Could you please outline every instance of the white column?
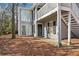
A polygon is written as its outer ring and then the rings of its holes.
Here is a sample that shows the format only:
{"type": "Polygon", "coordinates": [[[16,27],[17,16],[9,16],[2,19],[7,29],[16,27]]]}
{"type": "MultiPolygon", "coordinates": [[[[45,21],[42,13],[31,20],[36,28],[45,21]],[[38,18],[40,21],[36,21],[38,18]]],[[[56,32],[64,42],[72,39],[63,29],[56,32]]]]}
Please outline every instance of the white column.
{"type": "Polygon", "coordinates": [[[18,35],[21,36],[21,9],[19,7],[18,10],[19,8],[18,13],[19,13],[18,16],[18,35]]]}
{"type": "Polygon", "coordinates": [[[68,45],[72,44],[71,43],[71,12],[69,10],[68,21],[68,45]]]}
{"type": "Polygon", "coordinates": [[[47,23],[45,23],[44,28],[44,38],[47,38],[47,23]]]}
{"type": "Polygon", "coordinates": [[[38,29],[37,24],[38,26],[37,21],[37,7],[36,5],[35,12],[35,22],[34,20],[35,30],[34,37],[37,37],[38,35],[38,29]]]}
{"type": "Polygon", "coordinates": [[[61,6],[59,2],[57,5],[57,23],[56,30],[57,42],[57,46],[60,47],[61,45],[61,6]]]}
{"type": "Polygon", "coordinates": [[[38,35],[38,31],[37,22],[35,22],[35,30],[34,37],[37,37],[38,35]]]}

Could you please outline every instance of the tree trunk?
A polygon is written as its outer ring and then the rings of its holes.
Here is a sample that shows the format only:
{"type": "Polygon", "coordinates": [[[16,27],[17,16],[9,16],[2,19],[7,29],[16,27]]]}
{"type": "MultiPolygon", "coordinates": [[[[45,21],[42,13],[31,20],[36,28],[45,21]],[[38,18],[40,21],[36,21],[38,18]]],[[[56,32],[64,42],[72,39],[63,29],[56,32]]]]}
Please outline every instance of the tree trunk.
{"type": "Polygon", "coordinates": [[[16,4],[12,3],[12,39],[15,39],[16,38],[15,31],[15,5],[16,4]]]}
{"type": "Polygon", "coordinates": [[[16,5],[16,32],[18,35],[18,2],[16,5]]]}
{"type": "Polygon", "coordinates": [[[2,24],[3,24],[4,13],[3,11],[1,15],[0,26],[0,35],[4,34],[3,33],[3,28],[2,24]]]}

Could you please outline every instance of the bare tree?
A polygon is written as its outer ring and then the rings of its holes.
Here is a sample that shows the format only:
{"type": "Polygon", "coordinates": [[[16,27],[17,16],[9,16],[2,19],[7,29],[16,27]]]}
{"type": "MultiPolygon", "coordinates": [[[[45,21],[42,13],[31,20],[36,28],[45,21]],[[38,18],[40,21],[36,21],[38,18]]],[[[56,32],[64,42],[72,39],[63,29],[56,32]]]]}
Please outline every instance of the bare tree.
{"type": "Polygon", "coordinates": [[[16,19],[16,33],[18,33],[18,9],[19,3],[16,3],[16,7],[15,5],[16,9],[15,7],[16,19]]]}
{"type": "Polygon", "coordinates": [[[15,31],[15,3],[12,3],[12,39],[15,39],[16,38],[15,31]]]}

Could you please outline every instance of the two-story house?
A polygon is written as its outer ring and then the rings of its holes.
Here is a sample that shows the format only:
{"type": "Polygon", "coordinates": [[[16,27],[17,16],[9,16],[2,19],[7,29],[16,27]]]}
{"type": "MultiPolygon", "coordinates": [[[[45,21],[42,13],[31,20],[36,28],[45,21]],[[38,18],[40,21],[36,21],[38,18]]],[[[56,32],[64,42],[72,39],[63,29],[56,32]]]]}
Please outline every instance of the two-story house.
{"type": "Polygon", "coordinates": [[[42,37],[47,38],[54,40],[56,40],[56,41],[59,47],[61,44],[61,39],[69,38],[68,39],[68,44],[69,46],[71,42],[71,38],[75,37],[78,38],[79,38],[79,10],[78,12],[79,8],[79,4],[73,3],[36,3],[35,5],[34,3],[31,9],[28,9],[20,8],[19,11],[18,28],[18,35],[23,35],[27,36],[31,35],[35,37],[40,37],[38,36],[42,37]]]}

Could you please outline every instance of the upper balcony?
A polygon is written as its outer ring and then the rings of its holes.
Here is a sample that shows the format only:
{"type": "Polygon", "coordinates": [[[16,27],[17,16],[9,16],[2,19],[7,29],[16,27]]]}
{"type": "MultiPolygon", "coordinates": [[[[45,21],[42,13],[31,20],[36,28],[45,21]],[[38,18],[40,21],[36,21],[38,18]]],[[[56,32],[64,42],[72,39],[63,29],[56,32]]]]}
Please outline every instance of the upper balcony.
{"type": "Polygon", "coordinates": [[[70,8],[71,7],[71,3],[61,3],[61,6],[70,8]]]}
{"type": "Polygon", "coordinates": [[[57,7],[57,4],[55,3],[47,3],[37,12],[38,18],[39,18],[51,11],[57,7]]]}
{"type": "MultiPolygon", "coordinates": [[[[38,20],[42,19],[52,14],[56,11],[57,5],[57,3],[47,3],[37,11],[37,14],[38,20]],[[54,12],[53,13],[53,11],[54,11],[54,12]]],[[[65,10],[66,10],[66,11],[70,9],[71,8],[71,4],[69,3],[62,3],[60,4],[62,8],[60,9],[65,10]]]]}

